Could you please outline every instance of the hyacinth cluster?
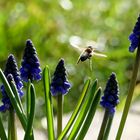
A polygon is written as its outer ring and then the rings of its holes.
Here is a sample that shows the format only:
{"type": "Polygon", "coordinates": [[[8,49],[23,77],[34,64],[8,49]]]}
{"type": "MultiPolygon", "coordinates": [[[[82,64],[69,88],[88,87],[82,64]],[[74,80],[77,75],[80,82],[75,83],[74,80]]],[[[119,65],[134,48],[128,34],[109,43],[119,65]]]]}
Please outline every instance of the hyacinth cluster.
{"type": "Polygon", "coordinates": [[[115,110],[115,108],[119,102],[119,93],[118,82],[117,82],[115,73],[112,73],[106,85],[106,87],[104,91],[104,96],[102,96],[102,99],[100,103],[101,105],[102,106],[109,111],[110,114],[114,114],[115,110]]]}
{"type": "MultiPolygon", "coordinates": [[[[23,84],[22,84],[19,72],[16,61],[13,55],[9,55],[9,57],[8,57],[4,72],[5,75],[8,81],[9,82],[14,81],[18,91],[20,97],[24,96],[23,95],[23,91],[22,90],[23,84]]],[[[9,109],[11,106],[10,100],[5,90],[4,85],[2,85],[1,88],[2,96],[2,100],[3,104],[4,105],[0,106],[0,111],[4,111],[3,112],[9,109]]]]}
{"type": "Polygon", "coordinates": [[[140,44],[140,14],[135,25],[132,33],[130,34],[129,39],[131,43],[130,48],[129,46],[129,50],[130,52],[134,52],[134,51],[140,44]]]}
{"type": "Polygon", "coordinates": [[[39,59],[38,59],[36,50],[31,40],[29,38],[26,42],[26,46],[24,52],[23,59],[21,65],[20,71],[22,80],[26,82],[28,82],[29,78],[32,82],[34,80],[38,80],[37,81],[41,79],[41,74],[40,76],[41,71],[40,66],[39,59]]]}
{"type": "Polygon", "coordinates": [[[64,60],[62,59],[61,58],[56,68],[52,79],[51,88],[51,92],[53,96],[56,96],[60,94],[64,95],[65,94],[68,92],[71,86],[71,85],[67,79],[66,74],[66,70],[64,66],[64,60]]]}

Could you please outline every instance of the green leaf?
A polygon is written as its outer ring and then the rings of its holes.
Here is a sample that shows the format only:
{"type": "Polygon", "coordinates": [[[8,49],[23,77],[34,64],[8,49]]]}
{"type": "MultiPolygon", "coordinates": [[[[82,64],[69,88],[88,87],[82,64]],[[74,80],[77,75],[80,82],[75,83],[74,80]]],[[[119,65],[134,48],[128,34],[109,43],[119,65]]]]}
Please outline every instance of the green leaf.
{"type": "Polygon", "coordinates": [[[25,114],[22,103],[21,102],[21,98],[20,100],[19,94],[16,87],[15,83],[12,81],[11,80],[10,85],[11,87],[17,101],[19,105],[21,110],[22,110],[22,112],[24,115],[25,117],[25,114]]]}
{"type": "Polygon", "coordinates": [[[75,139],[76,135],[77,135],[79,130],[82,125],[82,123],[83,123],[88,111],[89,111],[89,109],[94,98],[94,97],[96,90],[96,86],[95,85],[97,84],[93,84],[92,89],[91,87],[90,93],[89,91],[86,97],[85,101],[81,109],[77,119],[76,122],[75,122],[71,132],[68,138],[68,140],[70,140],[75,139]]]}
{"type": "Polygon", "coordinates": [[[86,120],[85,120],[80,132],[77,138],[77,140],[83,140],[90,126],[96,111],[97,107],[97,106],[99,103],[101,95],[101,88],[99,88],[92,103],[86,118],[86,120]]]}
{"type": "Polygon", "coordinates": [[[0,117],[0,136],[1,140],[7,140],[7,138],[4,128],[1,118],[1,115],[0,117]]]}
{"type": "Polygon", "coordinates": [[[24,129],[25,130],[26,130],[27,122],[26,116],[24,115],[19,105],[17,100],[16,99],[14,94],[6,78],[1,69],[0,70],[0,78],[2,82],[3,83],[7,94],[10,99],[12,105],[15,110],[20,121],[24,129]]]}
{"type": "Polygon", "coordinates": [[[28,117],[28,121],[26,130],[24,138],[24,140],[28,140],[32,138],[31,137],[34,139],[32,136],[33,121],[34,120],[35,112],[35,105],[36,95],[35,90],[33,84],[31,84],[30,89],[31,96],[30,100],[31,98],[30,104],[31,102],[30,108],[31,106],[30,111],[30,113],[28,117]]]}
{"type": "MultiPolygon", "coordinates": [[[[72,115],[71,116],[71,117],[68,122],[64,129],[58,138],[58,140],[62,140],[65,136],[71,127],[73,123],[74,122],[76,117],[77,117],[77,113],[78,114],[83,103],[88,90],[90,83],[91,80],[89,78],[85,83],[84,87],[83,88],[82,93],[79,99],[76,107],[72,115]]],[[[97,79],[94,84],[95,89],[97,85],[97,79]]]]}
{"type": "Polygon", "coordinates": [[[43,71],[43,82],[44,88],[45,102],[46,112],[47,124],[48,130],[47,128],[48,132],[48,138],[49,140],[53,140],[55,139],[54,130],[53,115],[52,103],[50,91],[50,77],[49,70],[48,66],[46,66],[43,71]]]}

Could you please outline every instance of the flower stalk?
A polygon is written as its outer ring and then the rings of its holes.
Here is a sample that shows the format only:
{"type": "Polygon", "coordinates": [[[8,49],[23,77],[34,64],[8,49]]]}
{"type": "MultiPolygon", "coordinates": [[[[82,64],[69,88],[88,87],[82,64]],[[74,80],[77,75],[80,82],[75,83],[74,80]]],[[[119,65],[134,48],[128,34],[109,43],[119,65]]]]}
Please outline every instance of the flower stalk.
{"type": "Polygon", "coordinates": [[[106,108],[104,116],[101,127],[99,133],[97,140],[103,140],[103,136],[108,122],[109,114],[109,112],[106,108]]]}
{"type": "Polygon", "coordinates": [[[56,97],[57,99],[57,138],[58,138],[62,131],[62,121],[63,107],[63,98],[62,94],[60,94],[56,97]]]}
{"type": "Polygon", "coordinates": [[[31,103],[31,95],[30,90],[31,82],[29,78],[27,85],[27,90],[26,95],[27,93],[26,98],[26,109],[27,113],[26,111],[28,117],[30,113],[31,103]]]}
{"type": "Polygon", "coordinates": [[[9,122],[10,126],[7,126],[11,128],[9,128],[10,132],[8,132],[9,134],[9,138],[7,139],[13,140],[17,140],[17,131],[16,126],[15,113],[13,108],[10,108],[9,113],[9,122]]]}
{"type": "Polygon", "coordinates": [[[127,117],[131,103],[133,95],[136,82],[137,74],[138,74],[138,70],[140,63],[140,46],[139,44],[137,51],[136,57],[133,69],[132,77],[130,83],[127,96],[123,112],[121,120],[117,134],[116,139],[116,140],[120,140],[121,138],[124,127],[127,117]]]}
{"type": "Polygon", "coordinates": [[[105,132],[104,133],[103,140],[108,140],[108,138],[112,124],[114,116],[114,114],[112,115],[110,115],[108,121],[105,132]]]}

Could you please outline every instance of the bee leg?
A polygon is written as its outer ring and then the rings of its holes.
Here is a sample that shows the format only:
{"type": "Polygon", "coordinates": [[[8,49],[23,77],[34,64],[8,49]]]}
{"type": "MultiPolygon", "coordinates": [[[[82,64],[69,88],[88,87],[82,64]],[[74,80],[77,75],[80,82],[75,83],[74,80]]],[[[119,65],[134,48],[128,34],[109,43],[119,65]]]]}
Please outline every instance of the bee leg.
{"type": "Polygon", "coordinates": [[[77,62],[77,64],[82,60],[78,59],[77,62]]]}
{"type": "Polygon", "coordinates": [[[92,59],[89,58],[89,65],[91,72],[93,70],[92,63],[92,59]]]}

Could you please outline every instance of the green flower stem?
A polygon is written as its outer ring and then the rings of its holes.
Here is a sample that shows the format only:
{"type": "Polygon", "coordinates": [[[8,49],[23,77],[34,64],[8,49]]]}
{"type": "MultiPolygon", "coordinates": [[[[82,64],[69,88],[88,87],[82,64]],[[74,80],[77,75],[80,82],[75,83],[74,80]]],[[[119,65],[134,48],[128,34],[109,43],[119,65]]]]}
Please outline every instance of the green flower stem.
{"type": "Polygon", "coordinates": [[[31,103],[30,104],[31,100],[31,95],[30,90],[31,82],[29,78],[27,85],[26,98],[26,112],[27,110],[26,114],[27,112],[27,117],[28,117],[30,113],[31,103]]]}
{"type": "Polygon", "coordinates": [[[123,112],[121,120],[117,134],[116,139],[116,140],[120,140],[121,138],[121,137],[124,127],[127,117],[128,113],[131,103],[132,99],[135,86],[136,82],[137,74],[138,74],[138,70],[140,63],[140,46],[138,46],[136,57],[133,69],[132,77],[130,83],[127,96],[124,109],[123,112]]]}
{"type": "Polygon", "coordinates": [[[26,130],[27,122],[26,118],[21,109],[20,108],[20,107],[17,101],[11,88],[6,78],[1,69],[0,70],[0,78],[2,82],[3,83],[7,94],[10,99],[11,102],[14,109],[15,109],[21,123],[24,129],[25,130],[26,130]]]}
{"type": "Polygon", "coordinates": [[[10,108],[9,113],[10,120],[9,118],[10,124],[10,129],[9,127],[10,131],[10,140],[17,140],[17,133],[16,124],[15,117],[15,113],[13,108],[10,108]]]}
{"type": "Polygon", "coordinates": [[[61,93],[56,97],[57,99],[57,136],[58,138],[61,133],[62,131],[62,121],[63,107],[63,95],[61,93]]]}
{"type": "Polygon", "coordinates": [[[47,121],[48,139],[51,140],[55,140],[54,129],[53,114],[52,103],[50,91],[50,77],[49,70],[48,66],[46,66],[43,71],[43,79],[44,91],[45,99],[46,115],[47,121]]]}
{"type": "Polygon", "coordinates": [[[105,112],[102,124],[99,132],[98,139],[96,140],[103,140],[103,136],[108,122],[109,116],[109,112],[106,108],[105,112]]]}
{"type": "Polygon", "coordinates": [[[10,113],[9,111],[8,122],[8,140],[11,140],[11,120],[10,113]]]}
{"type": "MultiPolygon", "coordinates": [[[[62,140],[65,136],[69,130],[75,120],[76,117],[78,113],[79,112],[84,100],[90,84],[90,81],[92,80],[88,79],[85,83],[84,87],[83,88],[82,93],[79,99],[76,107],[74,111],[71,116],[71,117],[68,122],[64,129],[58,138],[58,140],[62,140]]],[[[97,83],[97,79],[94,84],[94,85],[96,89],[97,83]]]]}
{"type": "Polygon", "coordinates": [[[93,85],[89,93],[88,93],[84,103],[81,109],[77,119],[76,122],[75,122],[71,132],[68,138],[68,140],[72,140],[75,139],[76,135],[77,135],[79,130],[80,130],[80,128],[82,125],[89,109],[91,105],[92,101],[93,103],[94,97],[96,90],[94,86],[95,85],[93,85]]]}
{"type": "Polygon", "coordinates": [[[104,133],[103,140],[108,140],[108,138],[112,124],[114,116],[114,115],[115,114],[109,116],[109,118],[108,123],[106,129],[104,133]]]}
{"type": "Polygon", "coordinates": [[[98,90],[92,103],[88,113],[85,121],[79,134],[77,138],[77,140],[83,140],[90,126],[96,111],[97,107],[97,106],[99,103],[101,95],[101,90],[99,87],[99,90],[98,90]]]}
{"type": "Polygon", "coordinates": [[[0,117],[0,136],[1,140],[7,140],[7,138],[4,128],[1,118],[1,115],[0,117]]]}
{"type": "Polygon", "coordinates": [[[35,114],[35,103],[36,95],[35,90],[33,84],[32,83],[29,89],[30,89],[31,96],[30,100],[31,98],[30,104],[31,102],[30,108],[31,106],[30,111],[30,113],[28,117],[28,121],[26,130],[24,138],[24,140],[29,140],[30,138],[34,139],[34,137],[32,135],[33,122],[35,114]]]}

